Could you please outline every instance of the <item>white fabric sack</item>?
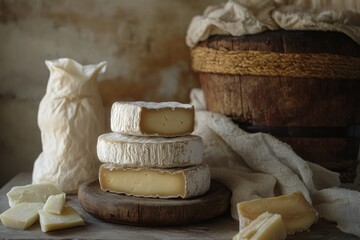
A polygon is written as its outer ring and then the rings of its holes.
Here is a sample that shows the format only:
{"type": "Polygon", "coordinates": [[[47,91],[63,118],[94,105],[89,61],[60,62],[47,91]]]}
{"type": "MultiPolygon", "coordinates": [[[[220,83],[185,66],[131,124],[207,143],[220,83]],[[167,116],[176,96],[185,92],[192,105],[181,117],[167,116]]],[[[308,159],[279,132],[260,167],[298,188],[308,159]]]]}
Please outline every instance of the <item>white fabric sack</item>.
{"type": "Polygon", "coordinates": [[[189,47],[193,47],[200,41],[206,40],[209,36],[217,34],[229,34],[235,36],[240,36],[248,34],[254,34],[270,30],[276,30],[280,29],[291,30],[311,30],[334,31],[343,32],[360,44],[360,0],[230,0],[226,3],[214,6],[209,6],[204,12],[202,16],[195,16],[189,26],[186,38],[186,42],[189,47]]]}
{"type": "Polygon", "coordinates": [[[83,66],[72,59],[61,58],[61,59],[45,62],[50,71],[50,75],[45,96],[41,100],[38,112],[38,124],[41,131],[42,148],[43,152],[39,156],[35,162],[33,172],[33,183],[48,182],[55,184],[63,191],[70,194],[75,194],[81,184],[90,179],[97,178],[99,163],[96,153],[97,137],[104,132],[105,124],[104,110],[97,85],[97,77],[100,72],[104,72],[106,68],[106,62],[102,62],[96,65],[91,65],[83,66]]]}
{"type": "Polygon", "coordinates": [[[224,184],[232,191],[231,206],[232,217],[238,219],[236,204],[242,201],[259,198],[272,197],[297,191],[302,192],[307,200],[315,206],[321,217],[327,220],[337,222],[338,226],[342,231],[360,236],[360,192],[340,188],[339,174],[330,171],[316,164],[305,161],[295,154],[291,147],[270,135],[261,133],[250,134],[242,130],[224,115],[210,112],[205,110],[205,102],[202,90],[194,89],[191,93],[191,102],[196,108],[196,124],[194,134],[202,137],[204,141],[204,161],[210,166],[212,178],[224,184]]]}

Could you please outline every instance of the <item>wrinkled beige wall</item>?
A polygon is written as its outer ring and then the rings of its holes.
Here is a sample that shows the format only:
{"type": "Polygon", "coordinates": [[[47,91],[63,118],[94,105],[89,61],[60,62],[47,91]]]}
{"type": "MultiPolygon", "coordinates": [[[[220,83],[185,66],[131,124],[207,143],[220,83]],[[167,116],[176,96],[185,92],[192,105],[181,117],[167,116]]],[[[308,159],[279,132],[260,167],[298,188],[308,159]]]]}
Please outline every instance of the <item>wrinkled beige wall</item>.
{"type": "Polygon", "coordinates": [[[199,85],[195,75],[191,72],[189,51],[184,40],[188,24],[193,16],[201,13],[207,5],[221,2],[221,0],[107,0],[48,1],[44,0],[0,0],[0,124],[1,128],[0,141],[0,186],[19,172],[32,170],[33,162],[41,151],[40,133],[37,124],[37,109],[45,90],[49,73],[44,64],[44,60],[65,57],[73,58],[83,64],[95,63],[104,60],[108,61],[108,70],[101,78],[99,89],[102,95],[104,104],[107,108],[116,100],[137,100],[160,101],[174,100],[184,102],[188,101],[189,90],[199,85]]]}

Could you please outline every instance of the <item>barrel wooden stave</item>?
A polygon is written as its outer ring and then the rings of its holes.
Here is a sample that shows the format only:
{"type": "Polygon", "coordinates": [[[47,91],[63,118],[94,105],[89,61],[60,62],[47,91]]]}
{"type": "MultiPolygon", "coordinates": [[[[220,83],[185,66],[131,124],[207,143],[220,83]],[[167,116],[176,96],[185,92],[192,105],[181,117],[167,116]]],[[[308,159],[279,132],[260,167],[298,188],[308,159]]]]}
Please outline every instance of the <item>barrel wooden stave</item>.
{"type": "Polygon", "coordinates": [[[253,76],[247,76],[220,74],[200,73],[199,78],[201,86],[204,91],[207,107],[211,111],[220,113],[229,116],[241,122],[257,125],[278,126],[342,126],[355,125],[360,123],[360,111],[353,111],[360,108],[360,79],[341,80],[333,79],[313,79],[315,78],[302,79],[279,77],[253,76]]]}
{"type": "MultiPolygon", "coordinates": [[[[342,127],[360,125],[360,79],[342,79],[281,77],[203,73],[199,72],[199,80],[204,93],[208,110],[229,116],[237,123],[250,125],[292,127],[290,126],[311,127],[342,127]]],[[[211,37],[207,40],[202,42],[197,46],[211,48],[217,50],[244,51],[262,51],[284,53],[324,53],[356,57],[360,57],[360,46],[343,33],[314,31],[282,31],[271,31],[258,34],[236,37],[219,35],[211,37]]],[[[314,162],[341,173],[341,180],[345,182],[351,182],[355,175],[356,158],[359,147],[359,139],[351,138],[336,138],[304,137],[299,136],[295,137],[279,138],[292,146],[295,152],[305,159],[314,162]]]]}

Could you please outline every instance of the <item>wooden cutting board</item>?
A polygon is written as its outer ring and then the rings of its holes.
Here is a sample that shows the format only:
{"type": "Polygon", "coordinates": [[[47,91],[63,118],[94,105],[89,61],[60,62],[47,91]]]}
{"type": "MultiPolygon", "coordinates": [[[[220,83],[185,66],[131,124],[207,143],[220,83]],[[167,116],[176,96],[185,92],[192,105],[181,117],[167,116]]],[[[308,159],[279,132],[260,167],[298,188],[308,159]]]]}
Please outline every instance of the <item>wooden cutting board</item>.
{"type": "Polygon", "coordinates": [[[212,181],[209,191],[200,197],[189,199],[164,199],[136,197],[117,194],[101,191],[98,180],[94,180],[83,184],[79,189],[78,196],[81,205],[87,212],[96,217],[105,221],[122,224],[142,226],[168,226],[190,224],[205,221],[211,219],[224,213],[229,207],[231,193],[226,187],[218,182],[212,181]]]}

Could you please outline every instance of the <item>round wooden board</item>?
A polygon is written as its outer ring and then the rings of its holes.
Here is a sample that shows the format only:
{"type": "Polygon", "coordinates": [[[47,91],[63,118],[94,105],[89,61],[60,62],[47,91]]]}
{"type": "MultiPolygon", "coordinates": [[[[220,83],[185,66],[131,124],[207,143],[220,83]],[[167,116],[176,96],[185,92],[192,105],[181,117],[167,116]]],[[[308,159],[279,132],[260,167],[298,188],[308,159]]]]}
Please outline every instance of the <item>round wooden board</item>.
{"type": "Polygon", "coordinates": [[[136,197],[101,191],[98,180],[94,180],[83,184],[79,189],[78,196],[81,205],[87,212],[96,217],[105,221],[122,224],[142,226],[169,226],[189,224],[205,221],[213,218],[222,214],[228,209],[231,195],[230,191],[223,185],[212,180],[210,190],[203,195],[192,199],[164,199],[136,197]]]}

